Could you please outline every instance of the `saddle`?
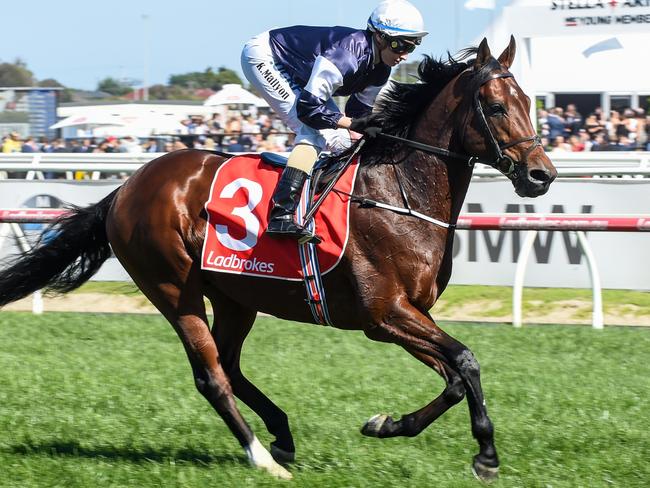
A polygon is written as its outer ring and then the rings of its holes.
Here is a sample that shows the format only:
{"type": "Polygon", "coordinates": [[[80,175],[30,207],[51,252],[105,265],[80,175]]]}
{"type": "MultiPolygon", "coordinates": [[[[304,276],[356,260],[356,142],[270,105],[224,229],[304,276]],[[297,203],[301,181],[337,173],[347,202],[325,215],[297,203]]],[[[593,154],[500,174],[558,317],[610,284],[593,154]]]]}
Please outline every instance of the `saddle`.
{"type": "MultiPolygon", "coordinates": [[[[319,194],[325,188],[332,178],[336,176],[345,163],[344,159],[332,157],[329,155],[324,155],[319,158],[315,164],[310,176],[312,192],[310,196],[310,201],[314,201],[314,196],[319,194]]],[[[277,153],[269,152],[262,152],[260,155],[263,161],[273,166],[284,169],[287,165],[288,157],[282,155],[277,153]]]]}

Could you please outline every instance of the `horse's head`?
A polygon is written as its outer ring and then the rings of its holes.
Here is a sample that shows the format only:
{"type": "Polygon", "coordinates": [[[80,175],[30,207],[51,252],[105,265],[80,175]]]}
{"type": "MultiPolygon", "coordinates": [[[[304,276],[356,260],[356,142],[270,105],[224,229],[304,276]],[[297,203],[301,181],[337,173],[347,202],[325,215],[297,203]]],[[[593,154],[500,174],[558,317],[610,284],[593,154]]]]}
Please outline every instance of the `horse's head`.
{"type": "Polygon", "coordinates": [[[509,71],[515,55],[515,42],[512,36],[509,45],[497,59],[492,57],[486,38],[480,43],[471,73],[469,85],[474,94],[464,137],[465,150],[470,154],[476,155],[508,177],[513,183],[516,193],[521,196],[534,197],[545,194],[557,175],[557,171],[545,153],[540,140],[533,127],[529,114],[531,101],[523,92],[509,71]]]}

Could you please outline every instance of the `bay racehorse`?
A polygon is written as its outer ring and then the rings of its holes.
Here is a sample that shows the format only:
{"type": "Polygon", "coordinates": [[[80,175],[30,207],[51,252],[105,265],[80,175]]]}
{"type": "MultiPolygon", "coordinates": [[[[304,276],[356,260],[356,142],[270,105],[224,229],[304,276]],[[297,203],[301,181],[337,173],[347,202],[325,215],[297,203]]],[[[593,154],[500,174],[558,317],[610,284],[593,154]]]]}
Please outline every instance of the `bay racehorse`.
{"type": "MultiPolygon", "coordinates": [[[[99,202],[73,211],[55,223],[56,236],[44,240],[0,273],[0,307],[42,288],[65,293],[87,281],[113,252],[139,287],[171,324],[185,347],[197,389],[219,414],[245,450],[251,464],[284,479],[292,475],[281,465],[294,459],[295,449],[287,415],[243,375],[239,364],[242,345],[259,311],[293,321],[315,323],[305,300],[303,283],[201,271],[200,258],[206,227],[205,204],[214,174],[226,158],[203,150],[183,150],[164,155],[143,166],[118,189],[99,202]],[[269,452],[256,437],[238,409],[235,396],[260,416],[274,438],[269,452]],[[210,299],[215,319],[210,328],[203,297],[210,299]]],[[[426,57],[419,67],[419,84],[395,84],[374,109],[382,115],[384,131],[400,140],[370,139],[360,152],[361,162],[353,194],[396,206],[407,204],[412,211],[451,224],[457,220],[472,174],[472,161],[487,161],[508,177],[519,195],[535,197],[546,192],[557,173],[542,148],[529,117],[530,102],[508,70],[516,53],[513,39],[497,60],[491,55],[487,42],[443,62],[426,57]]],[[[496,478],[499,462],[480,381],[478,362],[467,347],[440,329],[428,313],[447,285],[451,271],[454,230],[388,210],[354,205],[350,212],[350,236],[341,262],[322,279],[331,305],[330,318],[336,328],[363,330],[369,339],[397,344],[445,378],[446,388],[427,405],[399,418],[376,414],[361,428],[364,435],[382,437],[416,436],[452,406],[467,398],[472,432],[480,447],[471,467],[480,480],[496,478]]]]}

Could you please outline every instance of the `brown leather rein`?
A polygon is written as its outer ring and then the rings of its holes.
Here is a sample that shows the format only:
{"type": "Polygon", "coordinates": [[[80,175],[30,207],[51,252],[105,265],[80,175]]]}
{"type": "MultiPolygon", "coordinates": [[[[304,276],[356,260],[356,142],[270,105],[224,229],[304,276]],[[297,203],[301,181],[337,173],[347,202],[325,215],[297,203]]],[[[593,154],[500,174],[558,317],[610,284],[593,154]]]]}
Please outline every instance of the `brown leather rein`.
{"type": "Polygon", "coordinates": [[[536,147],[541,146],[541,139],[537,134],[505,143],[497,140],[489,125],[480,100],[480,87],[492,80],[502,78],[509,78],[514,77],[510,72],[491,74],[477,86],[473,97],[475,110],[487,135],[489,143],[495,155],[492,161],[486,161],[478,157],[458,153],[405,138],[381,132],[376,135],[378,137],[400,143],[417,150],[427,153],[449,158],[460,160],[471,166],[477,163],[485,164],[494,168],[509,178],[513,175],[517,164],[525,164],[529,155],[536,147]],[[518,161],[505,154],[504,150],[526,142],[534,142],[525,152],[522,160],[518,161]]]}

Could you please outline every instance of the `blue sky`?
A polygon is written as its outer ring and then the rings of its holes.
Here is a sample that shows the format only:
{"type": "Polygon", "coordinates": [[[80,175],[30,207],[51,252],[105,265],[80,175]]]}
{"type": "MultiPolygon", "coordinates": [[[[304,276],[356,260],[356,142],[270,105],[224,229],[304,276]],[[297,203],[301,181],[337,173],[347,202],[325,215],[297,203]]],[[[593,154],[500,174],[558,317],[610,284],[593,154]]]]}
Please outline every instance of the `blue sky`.
{"type": "MultiPolygon", "coordinates": [[[[54,78],[70,88],[95,89],[98,81],[106,77],[144,79],[146,57],[149,61],[149,84],[166,83],[170,75],[203,70],[209,66],[215,67],[224,66],[240,73],[239,55],[244,42],[252,36],[269,28],[296,24],[319,25],[344,25],[362,28],[378,0],[270,0],[224,1],[192,0],[183,2],[164,0],[113,0],[109,2],[94,2],[75,0],[60,0],[51,2],[26,2],[3,9],[0,33],[0,62],[12,62],[17,58],[23,59],[38,79],[54,78]],[[149,35],[145,35],[147,24],[149,35]]],[[[430,34],[414,56],[424,53],[440,56],[448,50],[453,52],[472,43],[483,31],[495,13],[485,10],[467,10],[463,8],[464,0],[411,0],[421,11],[430,34]]],[[[497,0],[497,12],[509,1],[497,0]]]]}

